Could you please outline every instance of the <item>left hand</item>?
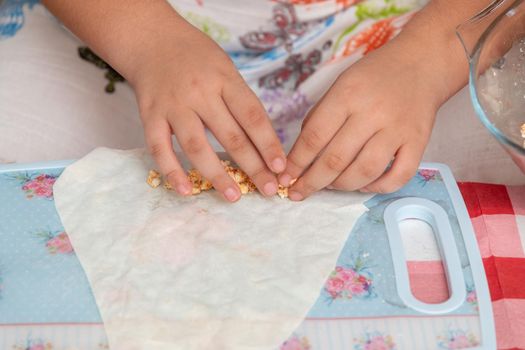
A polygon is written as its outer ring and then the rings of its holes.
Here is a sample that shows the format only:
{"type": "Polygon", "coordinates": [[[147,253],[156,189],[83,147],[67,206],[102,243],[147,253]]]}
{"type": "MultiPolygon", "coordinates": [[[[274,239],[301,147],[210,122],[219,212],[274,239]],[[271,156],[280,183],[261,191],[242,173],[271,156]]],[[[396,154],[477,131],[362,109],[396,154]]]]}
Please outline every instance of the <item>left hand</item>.
{"type": "Polygon", "coordinates": [[[443,78],[428,61],[423,63],[403,45],[396,45],[394,41],[371,53],[345,71],[310,112],[303,123],[302,130],[287,159],[287,168],[279,178],[281,184],[287,186],[292,179],[299,178],[289,190],[289,198],[296,201],[304,199],[314,192],[329,186],[340,190],[384,193],[396,191],[414,176],[429,138],[441,96],[437,91],[443,88],[443,78]]]}

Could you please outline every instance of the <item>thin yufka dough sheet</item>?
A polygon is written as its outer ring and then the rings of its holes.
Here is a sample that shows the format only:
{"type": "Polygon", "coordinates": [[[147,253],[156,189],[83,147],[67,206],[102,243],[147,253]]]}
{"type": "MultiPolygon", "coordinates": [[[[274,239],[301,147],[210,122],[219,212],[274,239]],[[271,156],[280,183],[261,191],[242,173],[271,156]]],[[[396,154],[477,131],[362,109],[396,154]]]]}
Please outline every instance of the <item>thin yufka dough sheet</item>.
{"type": "Polygon", "coordinates": [[[278,198],[264,198],[258,194],[247,195],[235,204],[225,203],[214,190],[188,198],[183,198],[161,187],[154,189],[146,184],[147,171],[155,166],[144,150],[121,151],[100,148],[67,168],[56,183],[54,189],[55,202],[62,221],[90,282],[112,350],[211,349],[275,349],[290,335],[303,319],[317,298],[325,280],[331,271],[356,219],[366,211],[363,204],[368,195],[323,191],[300,203],[278,198]]]}

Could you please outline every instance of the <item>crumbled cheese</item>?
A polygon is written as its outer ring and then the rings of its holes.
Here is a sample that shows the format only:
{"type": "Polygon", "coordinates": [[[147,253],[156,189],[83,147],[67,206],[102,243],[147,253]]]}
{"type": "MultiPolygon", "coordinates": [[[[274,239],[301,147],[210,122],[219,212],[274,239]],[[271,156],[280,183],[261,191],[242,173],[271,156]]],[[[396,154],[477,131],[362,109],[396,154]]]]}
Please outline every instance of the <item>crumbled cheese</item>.
{"type": "MultiPolygon", "coordinates": [[[[246,194],[251,193],[257,190],[255,185],[244,171],[238,168],[231,166],[231,161],[224,160],[220,162],[230,177],[237,183],[242,194],[246,194]]],[[[211,190],[213,186],[210,181],[205,178],[195,169],[191,169],[188,173],[188,178],[192,184],[192,194],[195,195],[205,191],[211,190]]],[[[150,170],[149,172],[147,181],[150,186],[154,188],[158,187],[162,181],[161,175],[156,170],[150,170]]],[[[277,193],[281,198],[288,198],[288,189],[280,185],[279,186],[277,193]]],[[[163,187],[168,190],[173,190],[172,186],[166,181],[163,182],[163,187]]],[[[291,183],[295,182],[295,180],[291,183]]]]}

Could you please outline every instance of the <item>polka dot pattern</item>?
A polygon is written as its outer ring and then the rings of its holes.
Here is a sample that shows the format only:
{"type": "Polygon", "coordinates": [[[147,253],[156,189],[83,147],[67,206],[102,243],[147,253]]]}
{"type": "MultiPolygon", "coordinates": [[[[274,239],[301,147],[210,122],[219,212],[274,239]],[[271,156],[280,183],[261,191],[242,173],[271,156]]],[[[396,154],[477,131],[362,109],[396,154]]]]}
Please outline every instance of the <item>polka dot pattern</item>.
{"type": "Polygon", "coordinates": [[[27,184],[40,177],[42,184],[47,180],[56,178],[62,169],[50,169],[45,171],[25,172],[0,172],[0,274],[2,281],[0,295],[0,323],[44,323],[67,322],[100,322],[98,310],[81,266],[75,255],[67,249],[68,240],[66,234],[54,239],[63,229],[51,195],[36,186],[34,192],[27,192],[27,184]]]}

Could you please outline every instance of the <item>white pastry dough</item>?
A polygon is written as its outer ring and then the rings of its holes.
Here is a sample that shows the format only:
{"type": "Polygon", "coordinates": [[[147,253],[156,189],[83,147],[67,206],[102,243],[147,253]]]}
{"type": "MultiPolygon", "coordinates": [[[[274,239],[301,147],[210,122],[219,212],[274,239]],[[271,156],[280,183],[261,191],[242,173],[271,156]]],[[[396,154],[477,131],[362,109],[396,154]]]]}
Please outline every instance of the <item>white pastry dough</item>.
{"type": "Polygon", "coordinates": [[[54,192],[57,209],[89,280],[101,314],[112,350],[170,350],[183,349],[252,350],[275,349],[295,330],[317,298],[325,280],[331,271],[356,219],[365,212],[364,201],[368,195],[323,191],[300,203],[252,194],[233,204],[226,203],[214,190],[185,198],[162,187],[152,188],[145,182],[144,176],[154,165],[143,150],[121,151],[98,149],[66,169],[55,185],[54,192]]]}

